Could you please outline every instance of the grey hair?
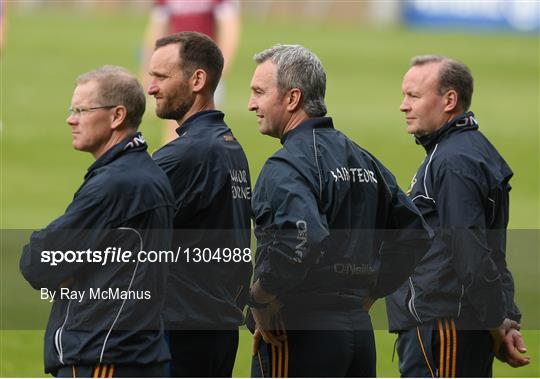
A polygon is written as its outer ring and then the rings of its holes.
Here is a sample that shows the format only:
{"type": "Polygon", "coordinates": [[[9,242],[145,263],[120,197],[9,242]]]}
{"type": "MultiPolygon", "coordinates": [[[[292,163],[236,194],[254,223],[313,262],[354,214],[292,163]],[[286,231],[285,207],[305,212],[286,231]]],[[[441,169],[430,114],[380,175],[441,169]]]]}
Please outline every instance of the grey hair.
{"type": "Polygon", "coordinates": [[[321,62],[317,56],[301,45],[284,45],[278,44],[254,55],[254,59],[257,64],[261,64],[269,60],[275,64],[277,69],[277,83],[278,89],[282,92],[295,88],[301,89],[302,97],[302,106],[304,110],[309,117],[320,117],[326,115],[327,109],[324,101],[326,86],[326,75],[321,62]]]}
{"type": "Polygon", "coordinates": [[[471,105],[474,83],[472,75],[468,67],[463,63],[447,57],[438,55],[424,55],[413,57],[411,61],[411,67],[416,66],[420,66],[432,63],[441,63],[438,80],[438,92],[440,96],[450,90],[455,90],[458,95],[458,105],[463,112],[468,111],[471,105]]]}
{"type": "Polygon", "coordinates": [[[118,66],[106,65],[99,68],[80,75],[76,80],[76,85],[80,85],[95,81],[98,83],[97,96],[97,100],[101,103],[100,106],[111,105],[123,105],[126,109],[126,124],[132,128],[137,129],[141,122],[145,110],[146,100],[143,88],[139,81],[127,70],[118,66]]]}

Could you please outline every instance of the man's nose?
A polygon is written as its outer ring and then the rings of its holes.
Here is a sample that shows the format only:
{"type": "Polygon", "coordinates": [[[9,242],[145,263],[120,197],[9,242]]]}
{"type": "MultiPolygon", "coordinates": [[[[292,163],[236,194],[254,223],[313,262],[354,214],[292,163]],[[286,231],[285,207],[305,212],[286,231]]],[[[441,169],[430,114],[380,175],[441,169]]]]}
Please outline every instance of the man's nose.
{"type": "Polygon", "coordinates": [[[248,101],[248,110],[251,111],[255,111],[257,108],[257,106],[251,95],[248,101]]]}
{"type": "Polygon", "coordinates": [[[159,93],[159,88],[155,83],[151,83],[147,91],[148,94],[151,95],[155,95],[158,91],[159,93]]]}
{"type": "Polygon", "coordinates": [[[69,114],[66,120],[67,124],[71,126],[76,124],[78,120],[76,116],[73,114],[69,114]]]}
{"type": "Polygon", "coordinates": [[[400,105],[400,110],[401,112],[405,112],[409,110],[410,110],[410,106],[407,100],[405,99],[404,98],[400,105]]]}

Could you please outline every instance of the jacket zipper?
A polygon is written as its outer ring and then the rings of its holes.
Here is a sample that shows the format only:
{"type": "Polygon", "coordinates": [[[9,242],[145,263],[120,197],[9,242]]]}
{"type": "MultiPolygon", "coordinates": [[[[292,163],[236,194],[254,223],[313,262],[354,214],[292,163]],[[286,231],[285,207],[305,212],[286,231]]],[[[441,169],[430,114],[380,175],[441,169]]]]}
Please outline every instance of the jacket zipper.
{"type": "Polygon", "coordinates": [[[415,292],[413,284],[412,279],[413,278],[409,277],[409,284],[411,291],[411,298],[409,299],[408,306],[409,311],[415,319],[417,322],[422,323],[422,321],[419,316],[416,310],[414,302],[415,300],[415,292]]]}
{"type": "Polygon", "coordinates": [[[70,303],[71,305],[71,300],[69,300],[66,312],[66,316],[64,321],[61,327],[57,329],[55,333],[54,340],[55,345],[59,358],[60,363],[64,365],[63,356],[62,340],[62,336],[63,330],[67,322],[69,313],[70,303]]]}

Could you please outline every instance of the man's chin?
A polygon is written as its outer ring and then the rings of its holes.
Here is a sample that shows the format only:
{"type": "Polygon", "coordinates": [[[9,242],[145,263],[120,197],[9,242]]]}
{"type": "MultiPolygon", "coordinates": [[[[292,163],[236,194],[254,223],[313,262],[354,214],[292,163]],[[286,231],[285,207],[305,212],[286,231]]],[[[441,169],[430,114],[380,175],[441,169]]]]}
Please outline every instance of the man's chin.
{"type": "Polygon", "coordinates": [[[78,150],[80,150],[80,145],[76,137],[74,135],[72,138],[72,145],[73,149],[78,150]]]}
{"type": "Polygon", "coordinates": [[[157,107],[155,113],[156,111],[156,116],[162,119],[172,120],[176,120],[176,121],[180,120],[185,116],[189,109],[189,107],[184,107],[176,110],[166,109],[158,107],[157,107]]]}
{"type": "Polygon", "coordinates": [[[88,148],[74,140],[72,142],[72,146],[74,150],[78,151],[85,152],[89,151],[88,148]]]}
{"type": "Polygon", "coordinates": [[[156,109],[156,116],[161,119],[170,120],[176,120],[175,114],[172,112],[163,111],[158,109],[156,109]]]}
{"type": "Polygon", "coordinates": [[[259,132],[263,135],[270,136],[268,137],[276,138],[280,139],[281,137],[277,134],[272,132],[272,130],[265,128],[259,128],[259,132]]]}
{"type": "Polygon", "coordinates": [[[416,135],[421,132],[418,128],[412,125],[408,125],[406,129],[407,133],[412,135],[416,135]]]}
{"type": "Polygon", "coordinates": [[[158,118],[165,119],[169,119],[168,114],[168,112],[166,112],[158,107],[155,109],[155,113],[158,118]]]}
{"type": "Polygon", "coordinates": [[[259,131],[262,135],[266,135],[271,136],[269,129],[264,126],[265,125],[260,124],[258,129],[259,131]]]}

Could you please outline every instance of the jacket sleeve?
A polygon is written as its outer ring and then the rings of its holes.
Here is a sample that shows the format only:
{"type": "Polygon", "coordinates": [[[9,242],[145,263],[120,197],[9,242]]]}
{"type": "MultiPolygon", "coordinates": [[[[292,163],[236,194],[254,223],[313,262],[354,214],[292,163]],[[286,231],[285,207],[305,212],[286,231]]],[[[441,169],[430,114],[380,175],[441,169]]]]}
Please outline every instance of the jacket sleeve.
{"type": "Polygon", "coordinates": [[[380,262],[376,284],[370,291],[370,297],[379,298],[388,295],[398,289],[413,272],[416,266],[429,248],[433,237],[433,232],[425,222],[420,212],[412,202],[399,187],[391,174],[382,168],[381,173],[384,185],[380,200],[382,205],[378,213],[377,232],[381,241],[378,258],[380,262]]]}
{"type": "Polygon", "coordinates": [[[488,218],[491,230],[488,230],[488,243],[492,250],[492,256],[498,270],[501,274],[504,298],[506,306],[506,317],[516,321],[520,323],[521,317],[521,313],[514,300],[515,289],[512,275],[507,266],[506,259],[506,230],[509,218],[509,192],[511,188],[507,181],[511,178],[507,178],[501,186],[490,192],[488,203],[488,218]]]}
{"type": "Polygon", "coordinates": [[[74,277],[86,263],[84,259],[67,262],[59,262],[54,265],[52,261],[52,255],[56,252],[95,250],[96,246],[105,236],[104,228],[108,226],[104,222],[107,205],[97,187],[96,191],[84,191],[76,196],[63,215],[55,220],[45,228],[39,231],[32,233],[29,243],[24,247],[20,261],[20,270],[24,277],[35,289],[46,288],[53,290],[67,280],[74,277]]]}
{"type": "Polygon", "coordinates": [[[442,237],[449,249],[455,271],[464,288],[464,295],[468,303],[472,308],[476,318],[484,324],[486,328],[495,328],[501,324],[505,316],[506,305],[503,293],[501,275],[494,261],[487,237],[486,213],[488,192],[485,176],[479,168],[460,169],[452,166],[443,165],[439,170],[434,185],[436,196],[436,205],[438,213],[442,237]]]}
{"type": "Polygon", "coordinates": [[[253,203],[255,222],[255,233],[257,237],[257,251],[255,263],[255,278],[260,280],[261,285],[265,291],[279,296],[284,292],[293,288],[303,281],[310,268],[320,258],[323,242],[329,235],[326,217],[320,213],[316,195],[305,180],[303,176],[293,168],[284,164],[269,163],[262,171],[254,194],[253,203]]]}

